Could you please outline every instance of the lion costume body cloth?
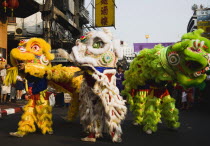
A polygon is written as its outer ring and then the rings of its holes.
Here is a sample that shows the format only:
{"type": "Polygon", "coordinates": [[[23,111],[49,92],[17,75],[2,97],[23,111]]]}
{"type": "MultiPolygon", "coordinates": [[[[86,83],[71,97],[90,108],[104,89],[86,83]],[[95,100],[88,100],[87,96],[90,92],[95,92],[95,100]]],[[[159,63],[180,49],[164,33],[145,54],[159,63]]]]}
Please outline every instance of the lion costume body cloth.
{"type": "Polygon", "coordinates": [[[49,95],[47,95],[47,82],[46,75],[41,77],[34,74],[35,72],[39,72],[38,69],[34,68],[32,70],[31,66],[37,66],[41,67],[48,66],[50,60],[54,59],[54,55],[49,53],[51,48],[49,44],[44,41],[43,39],[33,38],[29,40],[21,40],[17,48],[12,49],[10,56],[11,62],[14,67],[9,69],[5,80],[5,84],[15,84],[17,75],[21,75],[23,77],[27,80],[26,89],[29,95],[29,99],[28,103],[24,106],[23,110],[24,112],[18,125],[18,132],[11,132],[10,135],[19,137],[23,137],[25,135],[30,132],[36,132],[36,126],[42,130],[40,131],[44,134],[48,133],[51,134],[53,133],[52,124],[52,108],[49,104],[49,95]],[[21,65],[19,64],[24,62],[25,70],[18,70],[17,65],[21,65]]]}
{"type": "MultiPolygon", "coordinates": [[[[112,34],[108,31],[91,31],[76,41],[76,46],[72,48],[72,53],[70,54],[61,49],[59,51],[62,56],[76,63],[80,67],[63,67],[62,65],[52,66],[49,65],[49,61],[53,59],[53,55],[50,52],[50,46],[44,40],[36,38],[32,38],[29,40],[24,40],[19,45],[19,47],[15,48],[11,51],[11,60],[14,67],[9,70],[8,73],[6,83],[15,83],[15,77],[20,73],[17,66],[20,61],[23,62],[25,67],[22,76],[32,76],[43,80],[47,79],[47,84],[59,91],[71,94],[72,99],[70,109],[68,113],[68,119],[73,120],[79,112],[80,117],[80,121],[84,128],[84,131],[90,135],[84,140],[90,141],[88,138],[95,140],[97,137],[101,137],[103,132],[110,134],[113,142],[120,142],[122,133],[121,126],[121,122],[125,117],[127,110],[124,99],[119,95],[119,91],[116,86],[115,69],[118,57],[122,57],[122,50],[120,50],[120,40],[112,40],[112,34]]],[[[21,137],[30,132],[36,131],[34,123],[37,123],[38,127],[42,129],[42,133],[45,134],[46,132],[51,133],[52,119],[51,111],[52,109],[49,105],[46,94],[46,90],[44,89],[39,93],[38,97],[33,95],[26,106],[24,106],[24,113],[20,122],[19,123],[19,127],[17,132],[11,134],[21,137]]]]}
{"type": "Polygon", "coordinates": [[[124,83],[125,87],[123,94],[127,96],[128,103],[130,104],[130,109],[134,114],[134,123],[137,125],[142,125],[144,130],[149,134],[157,130],[157,124],[163,120],[169,128],[177,128],[180,126],[178,114],[178,110],[175,106],[175,100],[170,96],[168,91],[166,87],[168,83],[178,83],[185,88],[197,86],[203,82],[206,78],[206,71],[209,70],[210,56],[209,54],[210,50],[210,41],[207,39],[201,36],[202,30],[196,30],[196,31],[189,33],[183,35],[181,41],[176,43],[172,46],[164,47],[160,45],[156,45],[153,49],[143,49],[139,54],[133,61],[130,66],[129,70],[125,72],[125,79],[124,83]]]}
{"type": "Polygon", "coordinates": [[[80,89],[79,96],[80,104],[79,109],[80,117],[80,121],[83,126],[85,131],[89,134],[88,137],[81,139],[87,141],[94,141],[97,137],[101,137],[103,132],[110,134],[113,142],[120,142],[121,140],[122,129],[121,128],[121,122],[125,117],[127,110],[127,108],[125,104],[125,100],[119,95],[119,90],[116,86],[116,76],[115,78],[116,70],[116,64],[119,58],[123,57],[122,51],[120,48],[120,40],[116,40],[112,38],[112,33],[105,29],[102,31],[93,31],[89,32],[76,41],[76,46],[73,47],[71,54],[69,54],[63,50],[59,50],[60,54],[64,57],[78,64],[83,72],[83,76],[84,78],[80,89]]]}

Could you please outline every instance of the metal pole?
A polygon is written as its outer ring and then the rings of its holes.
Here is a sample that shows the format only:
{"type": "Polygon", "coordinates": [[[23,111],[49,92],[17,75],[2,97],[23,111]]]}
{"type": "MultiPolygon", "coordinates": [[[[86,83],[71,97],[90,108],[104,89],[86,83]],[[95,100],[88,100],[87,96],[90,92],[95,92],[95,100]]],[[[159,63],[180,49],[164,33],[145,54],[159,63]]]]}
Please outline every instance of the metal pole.
{"type": "Polygon", "coordinates": [[[96,1],[92,0],[92,5],[91,3],[92,7],[92,24],[94,28],[95,26],[95,2],[96,1]]]}

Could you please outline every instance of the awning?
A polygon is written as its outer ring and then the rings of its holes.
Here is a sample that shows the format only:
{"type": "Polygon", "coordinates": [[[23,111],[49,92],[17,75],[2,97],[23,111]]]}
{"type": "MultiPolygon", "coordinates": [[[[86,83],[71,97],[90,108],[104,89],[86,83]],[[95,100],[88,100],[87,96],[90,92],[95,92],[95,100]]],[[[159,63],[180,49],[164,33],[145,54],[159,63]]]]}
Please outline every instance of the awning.
{"type": "MultiPolygon", "coordinates": [[[[18,0],[19,2],[19,7],[15,9],[14,10],[13,16],[16,17],[25,18],[35,13],[40,11],[39,8],[40,4],[33,0],[18,0]]],[[[8,7],[6,11],[6,15],[10,17],[12,16],[11,11],[8,7]]],[[[1,13],[5,13],[4,10],[4,9],[2,5],[0,5],[0,11],[1,13]]],[[[0,3],[4,2],[2,1],[4,0],[0,0],[0,3]]]]}

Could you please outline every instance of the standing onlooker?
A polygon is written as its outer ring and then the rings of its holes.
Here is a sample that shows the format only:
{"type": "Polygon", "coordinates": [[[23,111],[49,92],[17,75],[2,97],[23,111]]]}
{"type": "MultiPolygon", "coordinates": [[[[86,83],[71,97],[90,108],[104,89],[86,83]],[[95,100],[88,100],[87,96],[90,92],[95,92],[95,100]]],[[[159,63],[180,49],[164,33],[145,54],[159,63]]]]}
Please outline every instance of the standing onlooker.
{"type": "Polygon", "coordinates": [[[181,109],[186,109],[187,107],[187,93],[185,89],[184,88],[182,92],[182,96],[181,105],[182,105],[181,109]]]}
{"type": "Polygon", "coordinates": [[[192,108],[194,101],[194,88],[192,87],[193,88],[189,88],[186,90],[187,94],[187,105],[186,109],[192,108]]]}
{"type": "Polygon", "coordinates": [[[123,85],[122,83],[124,80],[124,75],[123,70],[121,66],[119,66],[117,70],[116,77],[116,86],[118,87],[120,94],[123,89],[123,85]]]}
{"type": "Polygon", "coordinates": [[[25,88],[24,79],[20,76],[18,74],[16,84],[15,86],[16,90],[16,98],[17,100],[21,100],[22,94],[24,93],[22,93],[25,88]]]}
{"type": "Polygon", "coordinates": [[[10,85],[6,85],[5,86],[4,81],[6,77],[6,73],[7,71],[6,70],[11,67],[10,66],[9,64],[6,64],[4,69],[1,70],[0,73],[2,83],[1,88],[1,103],[6,103],[7,101],[7,93],[8,95],[11,91],[11,86],[10,85]]]}
{"type": "Polygon", "coordinates": [[[16,102],[16,91],[15,84],[13,84],[11,85],[11,89],[10,98],[11,102],[16,102]]]}

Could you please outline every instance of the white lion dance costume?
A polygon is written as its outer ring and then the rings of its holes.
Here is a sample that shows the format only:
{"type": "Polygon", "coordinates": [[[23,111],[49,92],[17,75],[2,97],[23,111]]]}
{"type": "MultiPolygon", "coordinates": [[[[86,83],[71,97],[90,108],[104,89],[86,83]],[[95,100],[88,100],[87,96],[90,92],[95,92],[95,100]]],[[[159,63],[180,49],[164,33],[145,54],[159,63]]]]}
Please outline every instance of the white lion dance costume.
{"type": "Polygon", "coordinates": [[[113,142],[121,142],[121,137],[122,131],[121,126],[121,122],[125,117],[127,110],[125,104],[125,100],[119,95],[119,91],[116,86],[115,69],[118,58],[122,58],[123,55],[120,49],[120,40],[113,40],[112,35],[108,30],[104,29],[103,31],[93,31],[89,32],[76,41],[76,45],[72,49],[72,53],[70,54],[61,49],[59,51],[62,56],[78,64],[84,72],[83,76],[84,78],[80,88],[79,97],[79,105],[80,121],[83,126],[85,130],[89,135],[81,140],[86,141],[90,141],[95,142],[97,137],[101,137],[103,132],[110,134],[113,142]]]}

